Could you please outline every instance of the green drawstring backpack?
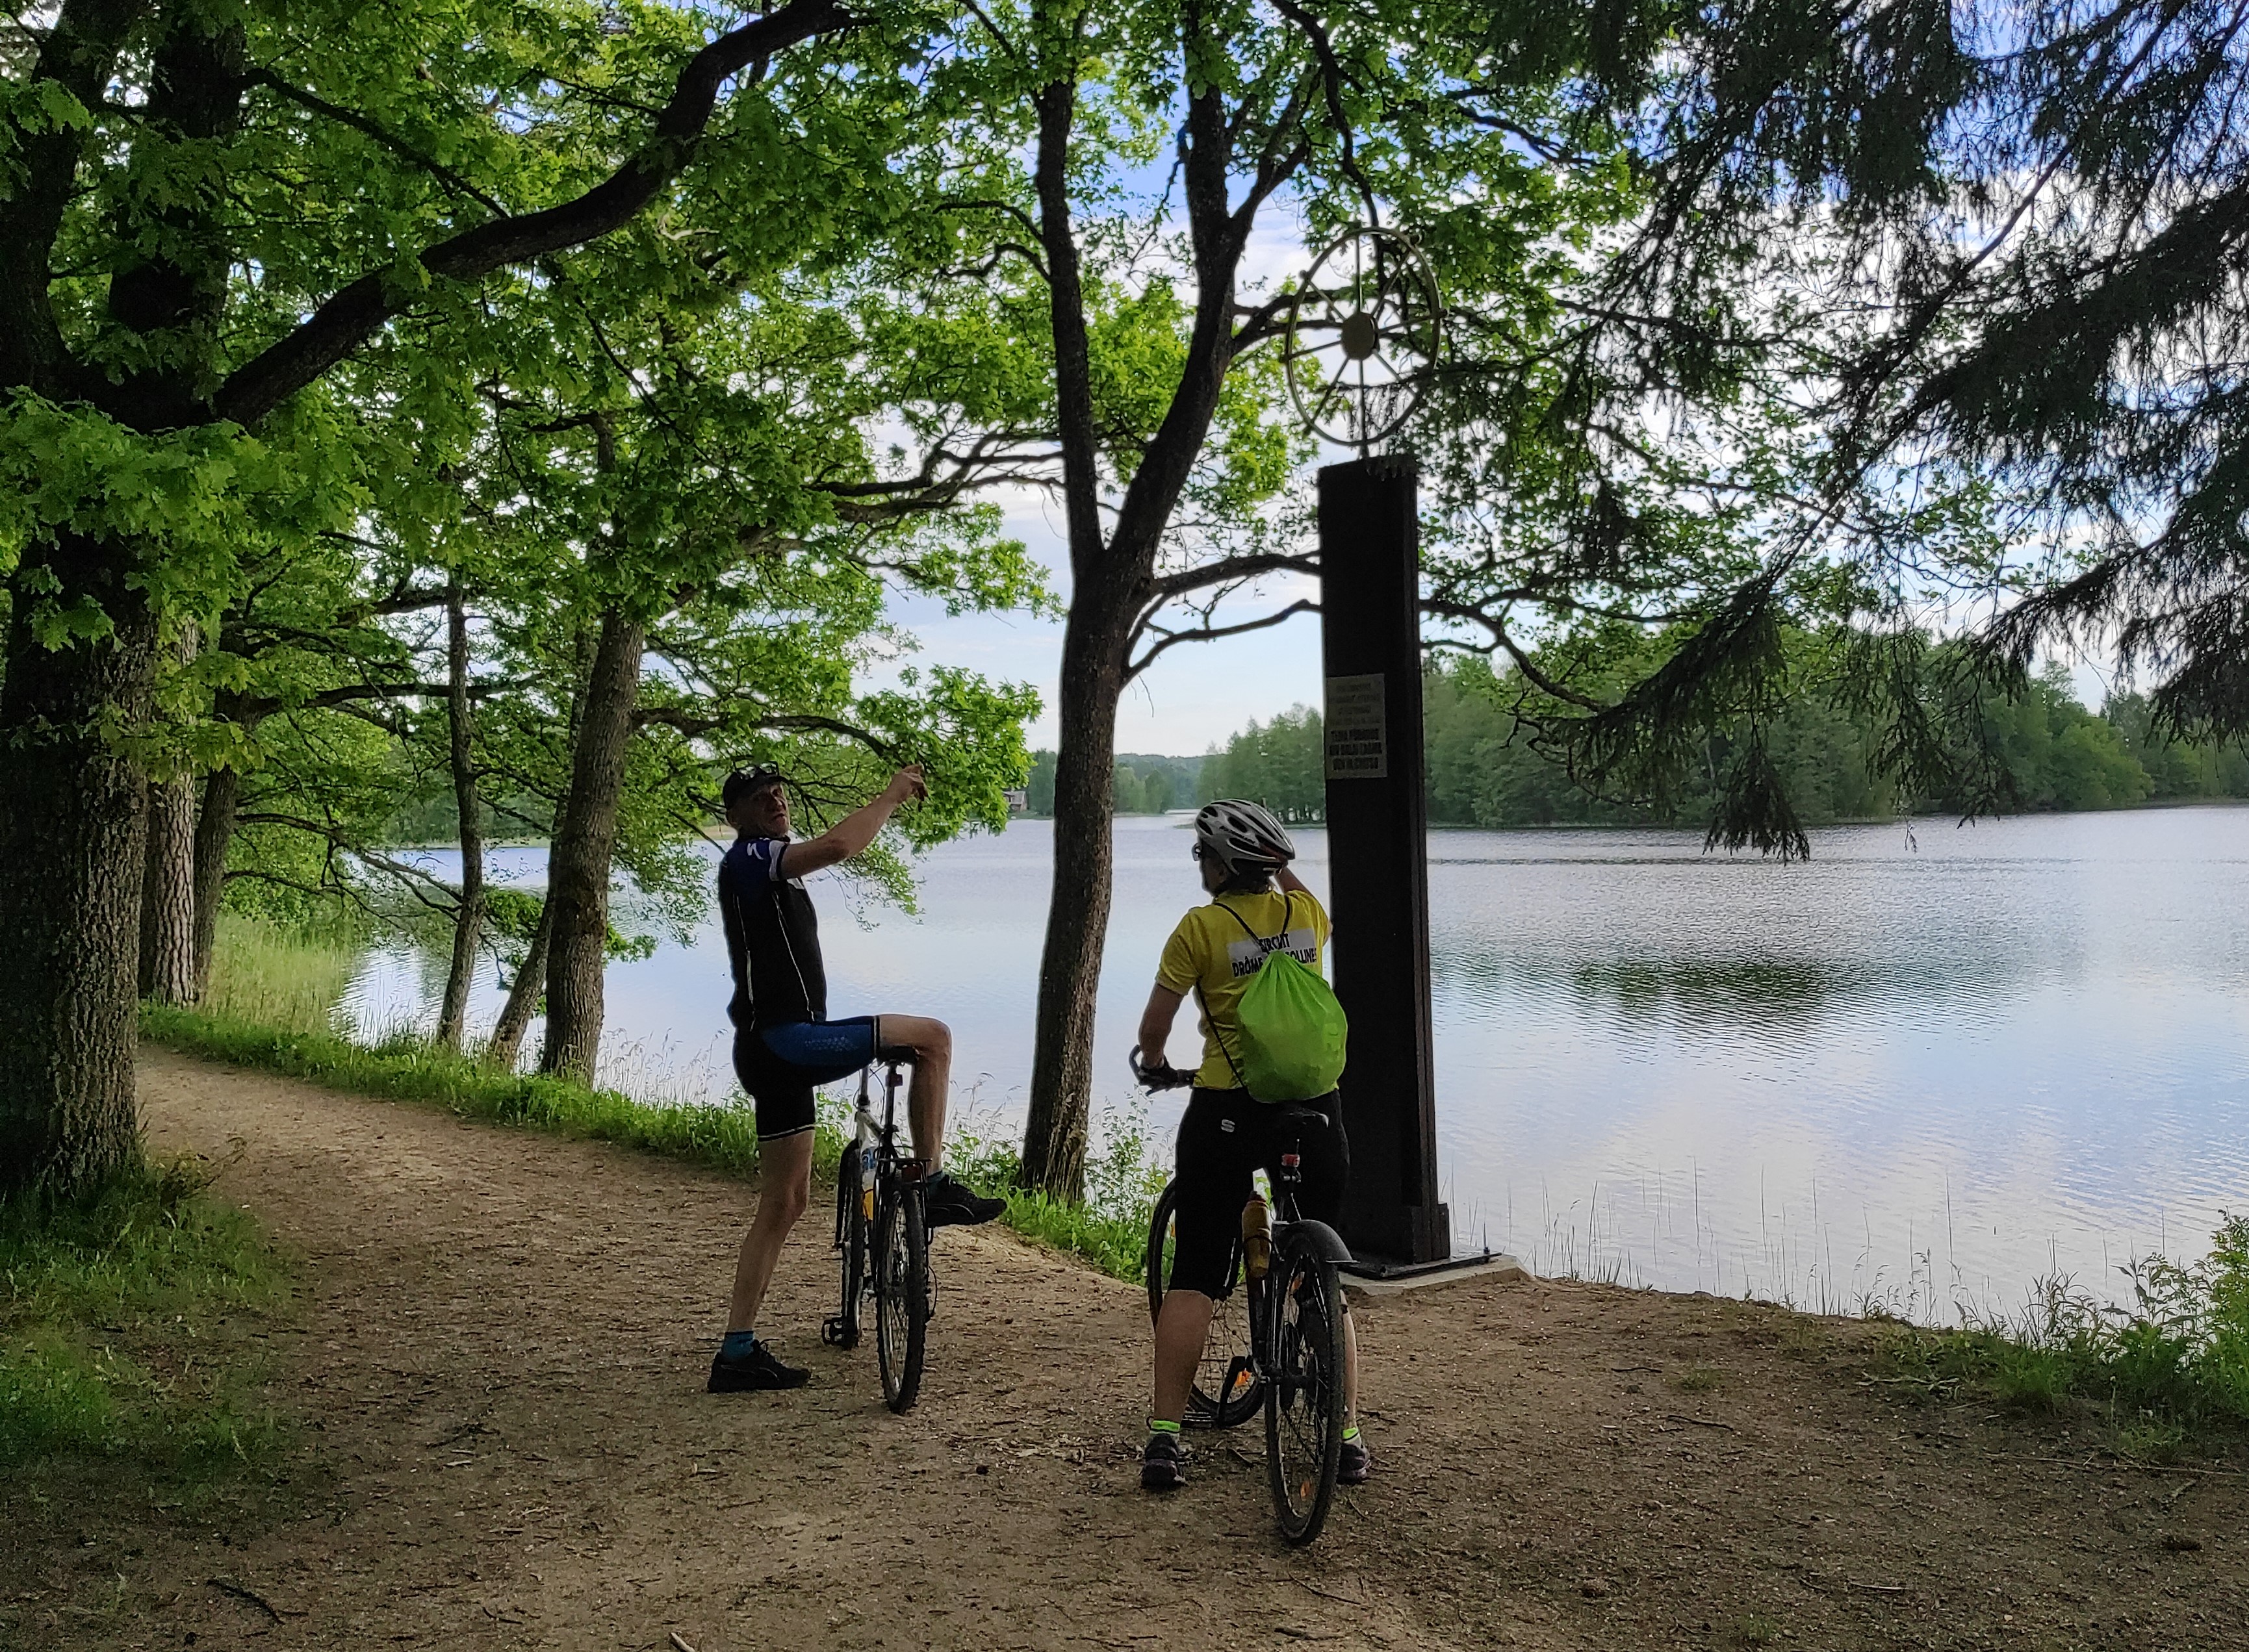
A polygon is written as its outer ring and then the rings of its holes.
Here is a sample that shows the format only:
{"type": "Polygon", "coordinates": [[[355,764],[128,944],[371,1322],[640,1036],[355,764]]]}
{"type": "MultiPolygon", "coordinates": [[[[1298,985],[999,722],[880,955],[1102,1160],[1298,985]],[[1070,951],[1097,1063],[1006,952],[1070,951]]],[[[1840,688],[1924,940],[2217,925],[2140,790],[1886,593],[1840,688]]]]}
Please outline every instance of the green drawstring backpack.
{"type": "MultiPolygon", "coordinates": [[[[1264,1104],[1310,1100],[1334,1091],[1345,1063],[1347,1019],[1329,984],[1284,949],[1276,949],[1265,954],[1239,1002],[1235,1018],[1240,1047],[1238,1058],[1219,1038],[1221,1052],[1252,1098],[1264,1104]]],[[[1214,901],[1235,917],[1253,941],[1261,940],[1238,911],[1214,901]]],[[[1293,891],[1284,905],[1283,937],[1287,934],[1293,905],[1293,891]]],[[[1201,1007],[1215,1034],[1217,1025],[1206,1001],[1201,1007]]]]}

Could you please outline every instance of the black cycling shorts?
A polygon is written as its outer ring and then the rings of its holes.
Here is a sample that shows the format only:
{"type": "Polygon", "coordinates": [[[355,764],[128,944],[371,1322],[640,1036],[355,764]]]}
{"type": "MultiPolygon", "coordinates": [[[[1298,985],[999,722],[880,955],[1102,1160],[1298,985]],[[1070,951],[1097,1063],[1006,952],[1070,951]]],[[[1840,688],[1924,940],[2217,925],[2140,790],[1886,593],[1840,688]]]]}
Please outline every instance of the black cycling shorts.
{"type": "Polygon", "coordinates": [[[1334,1224],[1338,1219],[1349,1172],[1349,1151],[1336,1093],[1298,1104],[1324,1114],[1324,1126],[1282,1119],[1282,1108],[1258,1102],[1241,1089],[1198,1088],[1193,1093],[1177,1138],[1174,1248],[1168,1288],[1195,1291],[1214,1298],[1227,1294],[1233,1250],[1240,1237],[1242,1209],[1254,1190],[1251,1175],[1258,1168],[1276,1176],[1281,1155],[1294,1145],[1301,1158],[1296,1200],[1301,1216],[1334,1224]]]}
{"type": "Polygon", "coordinates": [[[758,1139],[774,1140],[810,1131],[815,1127],[815,1088],[868,1066],[880,1053],[878,1017],[862,1016],[831,1021],[794,1023],[753,1030],[738,1029],[733,1047],[734,1066],[739,1082],[754,1103],[758,1139]]]}

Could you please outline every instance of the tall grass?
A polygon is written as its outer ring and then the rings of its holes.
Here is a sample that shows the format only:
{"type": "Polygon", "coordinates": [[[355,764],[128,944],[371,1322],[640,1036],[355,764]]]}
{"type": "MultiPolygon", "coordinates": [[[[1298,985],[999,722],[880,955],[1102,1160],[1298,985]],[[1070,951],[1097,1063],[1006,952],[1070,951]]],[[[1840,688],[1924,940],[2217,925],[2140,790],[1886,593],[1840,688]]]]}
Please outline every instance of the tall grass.
{"type": "Polygon", "coordinates": [[[213,956],[210,981],[199,1007],[202,1013],[219,1020],[300,1034],[327,1034],[334,1030],[336,1012],[356,971],[361,949],[358,937],[344,929],[289,930],[250,918],[222,914],[213,956]]]}
{"type": "Polygon", "coordinates": [[[251,1332],[288,1298],[291,1268],[248,1217],[205,1191],[213,1168],[190,1157],[131,1174],[91,1200],[61,1204],[24,1195],[0,1203],[0,1469],[22,1476],[65,1458],[115,1460],[162,1478],[193,1480],[276,1455],[283,1432],[257,1392],[262,1361],[249,1350],[251,1332]]]}
{"type": "Polygon", "coordinates": [[[2103,1301],[2064,1278],[2041,1280],[2025,1310],[1943,1332],[1898,1328],[1884,1344],[1890,1381],[1937,1395],[1970,1388],[2021,1409],[2036,1411],[2091,1410],[2114,1423],[2126,1449],[2158,1456],[2177,1446],[2189,1429],[2249,1423],[2249,1217],[2224,1217],[2207,1258],[2184,1266],[2157,1256],[2127,1269],[2132,1299],[2128,1305],[2103,1301]]]}

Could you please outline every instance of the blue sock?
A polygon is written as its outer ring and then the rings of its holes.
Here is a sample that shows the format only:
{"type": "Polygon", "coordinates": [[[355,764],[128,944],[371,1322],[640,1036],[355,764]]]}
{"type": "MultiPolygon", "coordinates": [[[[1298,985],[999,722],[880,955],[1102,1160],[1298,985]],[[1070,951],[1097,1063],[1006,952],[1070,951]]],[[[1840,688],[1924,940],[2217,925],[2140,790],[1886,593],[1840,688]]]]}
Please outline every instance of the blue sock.
{"type": "Polygon", "coordinates": [[[756,1340],[753,1329],[726,1332],[720,1352],[721,1357],[732,1361],[747,1357],[755,1347],[756,1340]]]}

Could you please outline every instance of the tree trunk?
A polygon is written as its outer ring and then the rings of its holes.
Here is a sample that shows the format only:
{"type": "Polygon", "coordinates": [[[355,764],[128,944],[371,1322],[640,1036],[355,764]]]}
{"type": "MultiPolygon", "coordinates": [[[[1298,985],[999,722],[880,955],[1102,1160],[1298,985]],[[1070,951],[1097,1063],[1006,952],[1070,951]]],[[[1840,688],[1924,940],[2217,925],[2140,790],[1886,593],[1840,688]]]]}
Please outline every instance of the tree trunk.
{"type": "Polygon", "coordinates": [[[637,693],[645,631],[643,624],[614,609],[604,616],[587,684],[569,791],[550,849],[547,908],[553,918],[547,974],[547,1029],[540,1070],[592,1080],[602,1032],[609,893],[625,764],[637,693]]]}
{"type": "MultiPolygon", "coordinates": [[[[139,988],[141,997],[173,1005],[190,1002],[194,995],[195,864],[196,794],[192,775],[183,771],[167,778],[150,780],[148,793],[148,826],[141,910],[139,988]]],[[[181,627],[175,658],[182,667],[193,661],[197,649],[197,634],[192,626],[181,627]]]]}
{"type": "Polygon", "coordinates": [[[1112,890],[1112,818],[1115,717],[1123,687],[1123,641],[1113,627],[1098,625],[1097,601],[1074,606],[1066,632],[1061,675],[1059,750],[1056,759],[1053,835],[1053,881],[1036,1012],[1034,1064],[1021,1175],[1026,1186],[1074,1203],[1083,1197],[1090,1112],[1095,1010],[1112,890]]]}
{"type": "Polygon", "coordinates": [[[208,992],[215,946],[217,924],[224,888],[226,864],[239,805],[240,775],[234,768],[224,767],[211,771],[205,779],[194,837],[194,866],[191,1001],[201,1002],[208,992]]]}
{"type": "Polygon", "coordinates": [[[520,1045],[546,988],[554,909],[551,901],[543,904],[526,954],[512,984],[484,1056],[488,1062],[513,1073],[519,1060],[520,1045]]]}
{"type": "Polygon", "coordinates": [[[43,568],[61,582],[52,600],[95,601],[114,627],[109,636],[51,649],[32,630],[33,588],[17,579],[7,624],[4,681],[0,688],[0,1192],[40,1185],[65,1196],[94,1188],[133,1164],[140,1150],[134,1088],[138,958],[147,789],[144,773],[108,733],[141,726],[151,709],[155,674],[155,634],[143,598],[127,581],[134,559],[125,545],[72,537],[47,548],[43,568]]]}
{"type": "Polygon", "coordinates": [[[1072,1202],[1082,1197],[1089,1122],[1095,1011],[1111,893],[1115,715],[1126,679],[1128,641],[1135,620],[1151,598],[1155,555],[1206,436],[1233,356],[1235,276],[1249,221],[1228,207],[1228,168],[1232,140],[1219,94],[1205,86],[1189,98],[1182,170],[1196,253],[1196,314],[1179,385],[1126,487],[1111,530],[1105,531],[1099,502],[1098,449],[1078,246],[1071,221],[1069,154],[1076,96],[1074,82],[1058,79],[1037,93],[1038,134],[1035,172],[1041,236],[1050,277],[1048,286],[1073,587],[1064,636],[1054,826],[1054,880],[1042,967],[1030,1102],[1021,1162],[1024,1185],[1072,1202]]]}
{"type": "Polygon", "coordinates": [[[196,924],[195,841],[196,811],[192,777],[183,775],[148,784],[147,845],[141,921],[140,991],[141,997],[172,1005],[191,1002],[196,991],[194,938],[196,924]]]}
{"type": "Polygon", "coordinates": [[[456,580],[448,592],[449,648],[448,710],[450,765],[459,819],[458,833],[462,866],[450,962],[437,1034],[440,1045],[457,1051],[461,1047],[485,909],[483,842],[479,819],[480,803],[471,745],[472,714],[469,687],[469,642],[463,593],[456,580]]]}

